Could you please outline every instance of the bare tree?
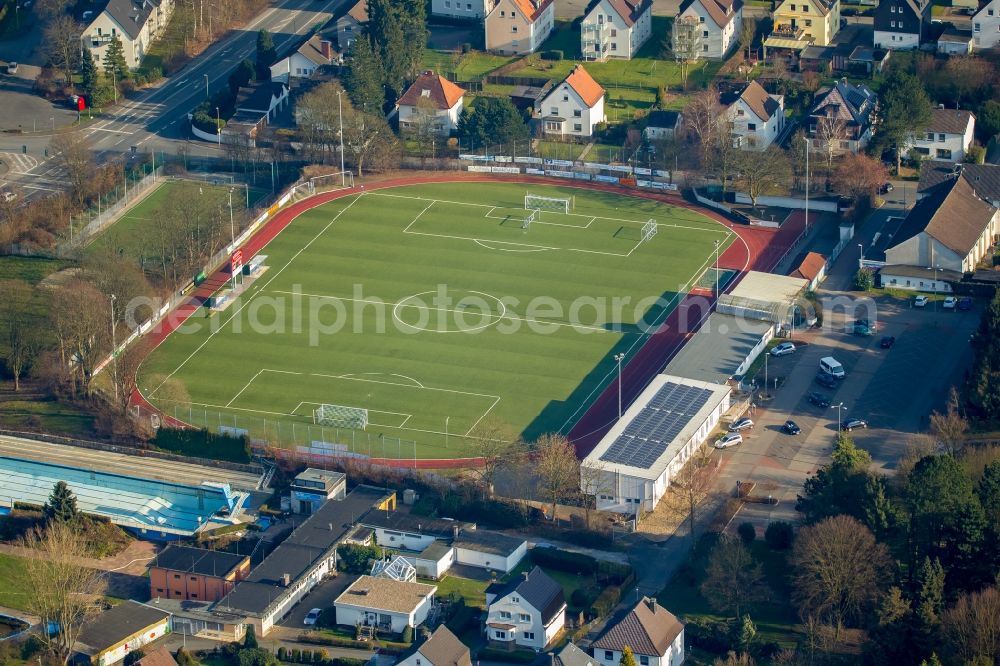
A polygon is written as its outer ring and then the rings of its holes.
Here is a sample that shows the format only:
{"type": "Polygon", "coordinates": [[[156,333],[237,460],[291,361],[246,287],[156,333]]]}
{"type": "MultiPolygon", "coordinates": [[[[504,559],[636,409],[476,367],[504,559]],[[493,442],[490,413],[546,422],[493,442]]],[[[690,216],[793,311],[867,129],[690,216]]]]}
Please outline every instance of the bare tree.
{"type": "Polygon", "coordinates": [[[709,558],[701,588],[702,593],[713,608],[720,611],[729,611],[738,619],[752,605],[766,599],[769,593],[765,580],[762,566],[755,562],[749,550],[740,540],[723,535],[713,549],[709,558]]]}
{"type": "Polygon", "coordinates": [[[861,153],[857,154],[848,153],[841,156],[837,161],[837,165],[832,178],[834,188],[840,193],[853,198],[857,201],[872,203],[880,188],[889,178],[889,170],[881,160],[861,153]]]}
{"type": "Polygon", "coordinates": [[[81,132],[66,132],[55,136],[51,142],[52,148],[55,152],[54,162],[64,168],[67,173],[74,198],[78,204],[82,204],[90,191],[89,183],[93,175],[94,169],[94,163],[88,139],[81,132]]]}
{"type": "Polygon", "coordinates": [[[664,499],[667,507],[678,517],[685,517],[688,521],[690,533],[694,537],[697,521],[697,508],[710,493],[718,476],[718,469],[713,462],[709,450],[703,448],[693,454],[671,481],[664,499]]]}
{"type": "Polygon", "coordinates": [[[831,116],[825,116],[817,120],[814,134],[816,146],[826,157],[827,168],[831,170],[834,157],[840,149],[840,143],[847,135],[847,124],[845,120],[831,116]]]}
{"type": "Polygon", "coordinates": [[[671,37],[671,50],[673,57],[680,65],[681,81],[682,88],[687,88],[688,79],[690,67],[702,56],[701,36],[702,30],[697,17],[691,15],[677,18],[673,22],[671,37]]]}
{"type": "Polygon", "coordinates": [[[703,165],[707,163],[708,153],[715,141],[716,136],[720,131],[720,118],[722,114],[722,108],[714,91],[707,90],[693,96],[684,110],[683,118],[685,128],[689,135],[698,141],[703,165]]]}
{"type": "Polygon", "coordinates": [[[81,28],[70,16],[63,14],[54,18],[45,26],[43,41],[46,55],[54,67],[63,71],[66,77],[66,81],[71,85],[73,80],[73,71],[79,64],[81,28]]]}
{"type": "Polygon", "coordinates": [[[757,26],[756,20],[752,17],[744,16],[742,20],[739,37],[740,50],[745,52],[746,59],[750,59],[750,48],[752,45],[756,34],[757,26]]]}
{"type": "Polygon", "coordinates": [[[995,586],[960,596],[954,606],[942,614],[943,632],[947,643],[960,662],[965,664],[980,663],[989,663],[1000,654],[1000,588],[995,586]]]}
{"type": "Polygon", "coordinates": [[[67,663],[83,625],[102,611],[99,602],[106,589],[106,583],[102,572],[81,566],[78,562],[79,555],[87,551],[87,542],[81,530],[71,524],[52,521],[43,529],[35,528],[24,537],[22,545],[34,553],[34,557],[25,559],[24,574],[29,591],[28,610],[42,618],[44,626],[50,623],[60,628],[58,632],[37,632],[36,636],[61,663],[67,663]]]}
{"type": "Polygon", "coordinates": [[[946,449],[949,453],[954,454],[961,448],[964,442],[965,434],[969,428],[969,421],[961,414],[959,396],[957,391],[953,386],[949,393],[949,400],[944,414],[934,411],[930,417],[930,430],[933,435],[946,449]]]}
{"type": "Polygon", "coordinates": [[[731,123],[723,121],[720,127],[708,149],[707,156],[708,160],[707,167],[720,180],[723,193],[727,191],[730,178],[739,173],[739,163],[742,158],[743,151],[734,143],[733,136],[731,132],[731,123]]]}
{"type": "Polygon", "coordinates": [[[535,472],[538,479],[540,493],[551,506],[553,520],[555,520],[558,503],[575,494],[578,490],[580,479],[580,465],[573,445],[563,436],[556,434],[545,434],[534,443],[535,472]]]}
{"type": "Polygon", "coordinates": [[[377,115],[354,111],[344,119],[344,133],[345,151],[350,155],[358,177],[363,176],[363,168],[384,169],[393,164],[399,152],[399,141],[383,117],[377,115]]]}
{"type": "Polygon", "coordinates": [[[756,209],[758,197],[777,188],[788,181],[790,174],[790,165],[785,151],[773,145],[762,151],[754,150],[744,150],[738,155],[736,168],[738,172],[739,181],[751,200],[752,206],[756,209]]]}
{"type": "Polygon", "coordinates": [[[585,513],[585,522],[588,529],[590,529],[592,512],[596,507],[597,498],[602,495],[611,494],[614,488],[613,473],[609,472],[603,462],[598,460],[586,466],[580,466],[580,497],[585,513]]]}
{"type": "Polygon", "coordinates": [[[407,133],[413,137],[416,142],[421,156],[434,158],[438,141],[440,137],[439,130],[439,122],[437,114],[437,109],[431,100],[427,98],[420,98],[417,102],[414,112],[410,119],[407,133]]]}
{"type": "Polygon", "coordinates": [[[41,349],[40,328],[36,311],[36,296],[31,285],[21,280],[0,281],[0,321],[7,345],[6,366],[13,378],[15,391],[20,391],[20,379],[31,366],[41,349]]]}
{"type": "Polygon", "coordinates": [[[885,545],[878,543],[869,529],[856,519],[845,515],[838,515],[801,529],[795,542],[791,559],[794,569],[794,596],[803,617],[812,614],[828,619],[835,629],[835,636],[839,637],[846,621],[858,619],[877,603],[891,578],[890,574],[891,560],[885,545]]]}
{"type": "Polygon", "coordinates": [[[478,423],[467,438],[476,456],[482,460],[482,465],[472,470],[487,497],[492,497],[497,474],[503,466],[512,464],[526,452],[524,445],[510,425],[491,413],[478,423]]]}
{"type": "Polygon", "coordinates": [[[91,284],[83,280],[75,280],[57,288],[53,298],[53,306],[50,312],[50,320],[59,340],[63,356],[72,369],[77,384],[88,396],[94,369],[104,354],[110,349],[111,321],[110,302],[91,284]]]}

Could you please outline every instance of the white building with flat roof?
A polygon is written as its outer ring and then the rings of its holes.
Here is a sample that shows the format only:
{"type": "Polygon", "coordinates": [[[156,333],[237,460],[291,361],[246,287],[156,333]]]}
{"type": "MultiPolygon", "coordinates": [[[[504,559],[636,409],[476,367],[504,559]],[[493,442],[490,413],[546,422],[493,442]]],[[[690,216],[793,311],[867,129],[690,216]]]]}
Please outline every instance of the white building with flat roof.
{"type": "Polygon", "coordinates": [[[597,509],[629,514],[652,510],[666,491],[672,479],[694,452],[702,446],[730,406],[731,387],[726,385],[668,375],[658,375],[584,460],[581,465],[581,488],[584,493],[595,495],[597,509]]]}

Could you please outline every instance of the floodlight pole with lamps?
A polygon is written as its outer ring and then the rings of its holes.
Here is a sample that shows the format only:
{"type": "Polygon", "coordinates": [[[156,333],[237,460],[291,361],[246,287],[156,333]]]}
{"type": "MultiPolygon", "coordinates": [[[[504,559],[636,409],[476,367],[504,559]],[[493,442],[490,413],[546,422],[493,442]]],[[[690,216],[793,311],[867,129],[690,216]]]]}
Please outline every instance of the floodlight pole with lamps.
{"type": "Polygon", "coordinates": [[[719,263],[719,259],[720,241],[716,239],[714,243],[715,247],[715,278],[716,276],[715,293],[717,300],[719,296],[719,270],[720,272],[719,263]]]}
{"type": "Polygon", "coordinates": [[[622,416],[622,362],[625,357],[625,353],[621,352],[614,355],[614,358],[617,363],[618,371],[618,419],[620,420],[622,416]]]}
{"type": "Polygon", "coordinates": [[[216,109],[217,113],[217,142],[221,147],[221,118],[220,109],[217,105],[216,109]]]}
{"type": "Polygon", "coordinates": [[[342,180],[342,187],[346,187],[346,175],[344,172],[344,152],[343,133],[342,110],[342,90],[337,90],[338,104],[339,133],[340,151],[341,172],[342,180]]]}
{"type": "Polygon", "coordinates": [[[112,358],[114,378],[114,392],[116,404],[119,402],[118,385],[118,375],[117,352],[115,318],[115,308],[116,294],[110,294],[110,311],[111,319],[110,319],[112,339],[112,358]]]}
{"type": "MultiPolygon", "coordinates": [[[[236,251],[235,240],[235,230],[232,203],[232,196],[234,188],[232,186],[229,191],[229,206],[230,216],[232,245],[231,246],[231,254],[236,251]]],[[[233,269],[232,263],[231,261],[232,284],[232,288],[235,292],[236,286],[236,273],[233,269]]]]}
{"type": "Polygon", "coordinates": [[[831,405],[831,408],[836,408],[838,411],[838,433],[842,430],[842,410],[844,406],[843,401],[835,405],[831,405]]]}

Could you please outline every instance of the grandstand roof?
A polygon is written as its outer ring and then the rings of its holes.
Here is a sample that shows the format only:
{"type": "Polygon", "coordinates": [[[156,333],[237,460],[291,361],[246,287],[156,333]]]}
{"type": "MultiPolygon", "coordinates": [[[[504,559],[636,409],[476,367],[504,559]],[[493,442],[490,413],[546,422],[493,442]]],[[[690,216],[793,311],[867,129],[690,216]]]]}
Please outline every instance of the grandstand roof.
{"type": "Polygon", "coordinates": [[[8,457],[0,457],[0,475],[4,480],[4,494],[19,502],[44,506],[56,482],[64,480],[76,497],[80,511],[104,517],[114,523],[127,528],[187,536],[195,533],[211,521],[226,522],[229,517],[218,517],[219,513],[231,514],[246,496],[233,493],[227,484],[184,485],[8,457]]]}

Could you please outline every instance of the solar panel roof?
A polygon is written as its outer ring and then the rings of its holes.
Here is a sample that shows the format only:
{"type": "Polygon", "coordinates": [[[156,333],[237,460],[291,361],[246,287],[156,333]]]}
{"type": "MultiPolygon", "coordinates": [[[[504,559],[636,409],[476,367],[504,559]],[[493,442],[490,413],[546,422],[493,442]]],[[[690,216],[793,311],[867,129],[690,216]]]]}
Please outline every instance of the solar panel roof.
{"type": "Polygon", "coordinates": [[[600,457],[602,461],[642,468],[650,468],[688,423],[704,406],[713,394],[712,390],[681,384],[667,382],[654,394],[647,404],[633,419],[600,457]]]}

